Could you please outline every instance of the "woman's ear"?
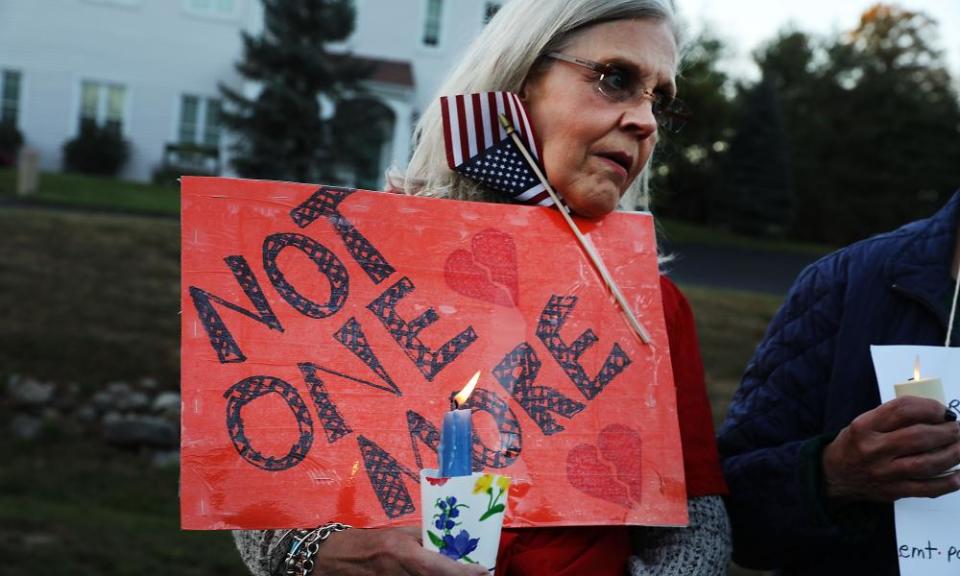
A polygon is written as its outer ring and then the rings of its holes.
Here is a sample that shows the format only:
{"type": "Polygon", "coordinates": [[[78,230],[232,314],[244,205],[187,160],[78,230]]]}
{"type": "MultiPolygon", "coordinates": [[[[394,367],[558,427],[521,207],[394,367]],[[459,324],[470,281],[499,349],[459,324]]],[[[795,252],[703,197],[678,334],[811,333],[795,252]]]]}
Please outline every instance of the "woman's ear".
{"type": "Polygon", "coordinates": [[[526,104],[536,91],[539,75],[534,71],[526,78],[524,80],[518,93],[519,99],[526,104]]]}
{"type": "Polygon", "coordinates": [[[539,58],[533,65],[527,74],[521,85],[518,95],[522,102],[526,103],[534,96],[537,90],[537,86],[546,71],[545,61],[539,58]]]}

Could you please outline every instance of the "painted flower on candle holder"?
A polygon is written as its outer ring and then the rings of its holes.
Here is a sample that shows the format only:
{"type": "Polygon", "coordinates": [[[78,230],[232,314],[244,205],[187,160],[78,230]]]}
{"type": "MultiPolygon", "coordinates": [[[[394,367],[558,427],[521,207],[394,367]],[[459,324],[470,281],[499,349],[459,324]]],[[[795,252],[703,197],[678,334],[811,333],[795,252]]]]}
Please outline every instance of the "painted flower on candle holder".
{"type": "Polygon", "coordinates": [[[466,555],[477,548],[480,538],[471,538],[467,530],[462,529],[455,537],[451,531],[460,524],[452,519],[460,517],[460,508],[469,508],[468,504],[458,503],[456,496],[449,496],[445,498],[438,498],[434,505],[438,512],[433,515],[435,528],[442,532],[442,537],[428,529],[427,533],[432,543],[437,547],[439,552],[455,560],[463,560],[467,562],[476,563],[466,555]]]}
{"type": "Polygon", "coordinates": [[[487,509],[478,520],[482,521],[487,519],[494,515],[505,512],[505,503],[499,501],[509,489],[510,482],[510,478],[506,476],[497,476],[496,483],[498,490],[496,496],[493,495],[493,489],[494,477],[490,474],[484,474],[476,480],[473,490],[474,495],[484,492],[488,495],[487,509]]]}
{"type": "Polygon", "coordinates": [[[443,546],[440,547],[440,553],[454,560],[459,560],[463,559],[468,561],[474,563],[467,555],[476,549],[479,543],[479,538],[470,538],[469,534],[466,530],[462,530],[455,536],[448,534],[443,537],[443,546]]]}
{"type": "Polygon", "coordinates": [[[435,520],[434,524],[437,529],[448,533],[458,524],[452,519],[459,517],[460,513],[459,508],[469,507],[464,504],[458,504],[456,497],[451,496],[444,499],[438,499],[435,506],[441,511],[434,515],[435,520]]]}
{"type": "Polygon", "coordinates": [[[482,492],[487,492],[491,488],[493,481],[492,475],[488,474],[484,474],[478,478],[473,489],[473,494],[478,494],[482,492]]]}

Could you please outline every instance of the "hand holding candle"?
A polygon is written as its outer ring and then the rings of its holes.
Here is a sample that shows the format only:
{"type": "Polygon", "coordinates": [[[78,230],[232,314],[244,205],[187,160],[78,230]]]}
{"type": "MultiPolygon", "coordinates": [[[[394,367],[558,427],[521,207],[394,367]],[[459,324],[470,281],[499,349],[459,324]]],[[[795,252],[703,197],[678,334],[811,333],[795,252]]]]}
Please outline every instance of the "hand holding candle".
{"type": "MultiPolygon", "coordinates": [[[[905,396],[917,396],[935,400],[945,405],[946,403],[944,389],[941,379],[937,378],[921,378],[920,373],[920,360],[919,355],[915,358],[914,367],[914,374],[913,378],[905,382],[894,385],[895,395],[899,398],[905,396]]],[[[945,414],[945,420],[957,420],[955,415],[948,407],[945,414]]],[[[942,476],[953,472],[960,469],[960,465],[951,468],[940,474],[942,476]]]]}
{"type": "Polygon", "coordinates": [[[469,476],[472,472],[472,426],[471,413],[469,409],[458,409],[464,405],[472,392],[480,376],[480,371],[477,371],[466,385],[454,398],[455,407],[444,415],[441,433],[439,453],[439,461],[440,475],[444,477],[469,476]]]}

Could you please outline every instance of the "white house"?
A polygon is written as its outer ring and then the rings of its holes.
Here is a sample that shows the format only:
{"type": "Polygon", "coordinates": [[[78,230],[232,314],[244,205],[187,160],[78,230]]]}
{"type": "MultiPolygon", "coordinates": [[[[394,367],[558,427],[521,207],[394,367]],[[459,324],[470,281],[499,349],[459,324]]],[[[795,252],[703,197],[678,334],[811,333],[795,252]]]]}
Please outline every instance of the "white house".
{"type": "MultiPolygon", "coordinates": [[[[257,33],[262,27],[262,9],[259,0],[0,0],[0,119],[14,119],[30,147],[39,150],[43,170],[60,170],[64,142],[76,136],[82,118],[118,125],[131,144],[131,157],[121,177],[147,181],[163,159],[168,145],[195,144],[225,150],[218,118],[220,106],[218,83],[251,92],[233,66],[242,56],[241,30],[257,33]]],[[[435,95],[440,80],[504,0],[355,0],[357,19],[354,34],[345,44],[353,53],[373,61],[376,67],[368,86],[378,102],[390,110],[389,135],[381,151],[381,166],[405,164],[410,154],[410,136],[414,120],[435,95]]]]}

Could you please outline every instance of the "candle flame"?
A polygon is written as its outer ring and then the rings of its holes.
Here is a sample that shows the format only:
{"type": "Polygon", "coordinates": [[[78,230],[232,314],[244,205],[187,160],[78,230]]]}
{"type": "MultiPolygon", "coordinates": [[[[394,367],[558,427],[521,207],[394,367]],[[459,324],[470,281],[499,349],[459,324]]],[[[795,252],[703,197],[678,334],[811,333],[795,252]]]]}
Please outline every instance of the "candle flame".
{"type": "Polygon", "coordinates": [[[916,381],[920,379],[920,359],[918,354],[915,359],[914,368],[914,375],[913,379],[916,381]]]}
{"type": "Polygon", "coordinates": [[[471,378],[465,386],[455,395],[454,400],[458,408],[464,404],[465,404],[469,397],[472,393],[479,379],[481,372],[478,370],[471,378]]]}

